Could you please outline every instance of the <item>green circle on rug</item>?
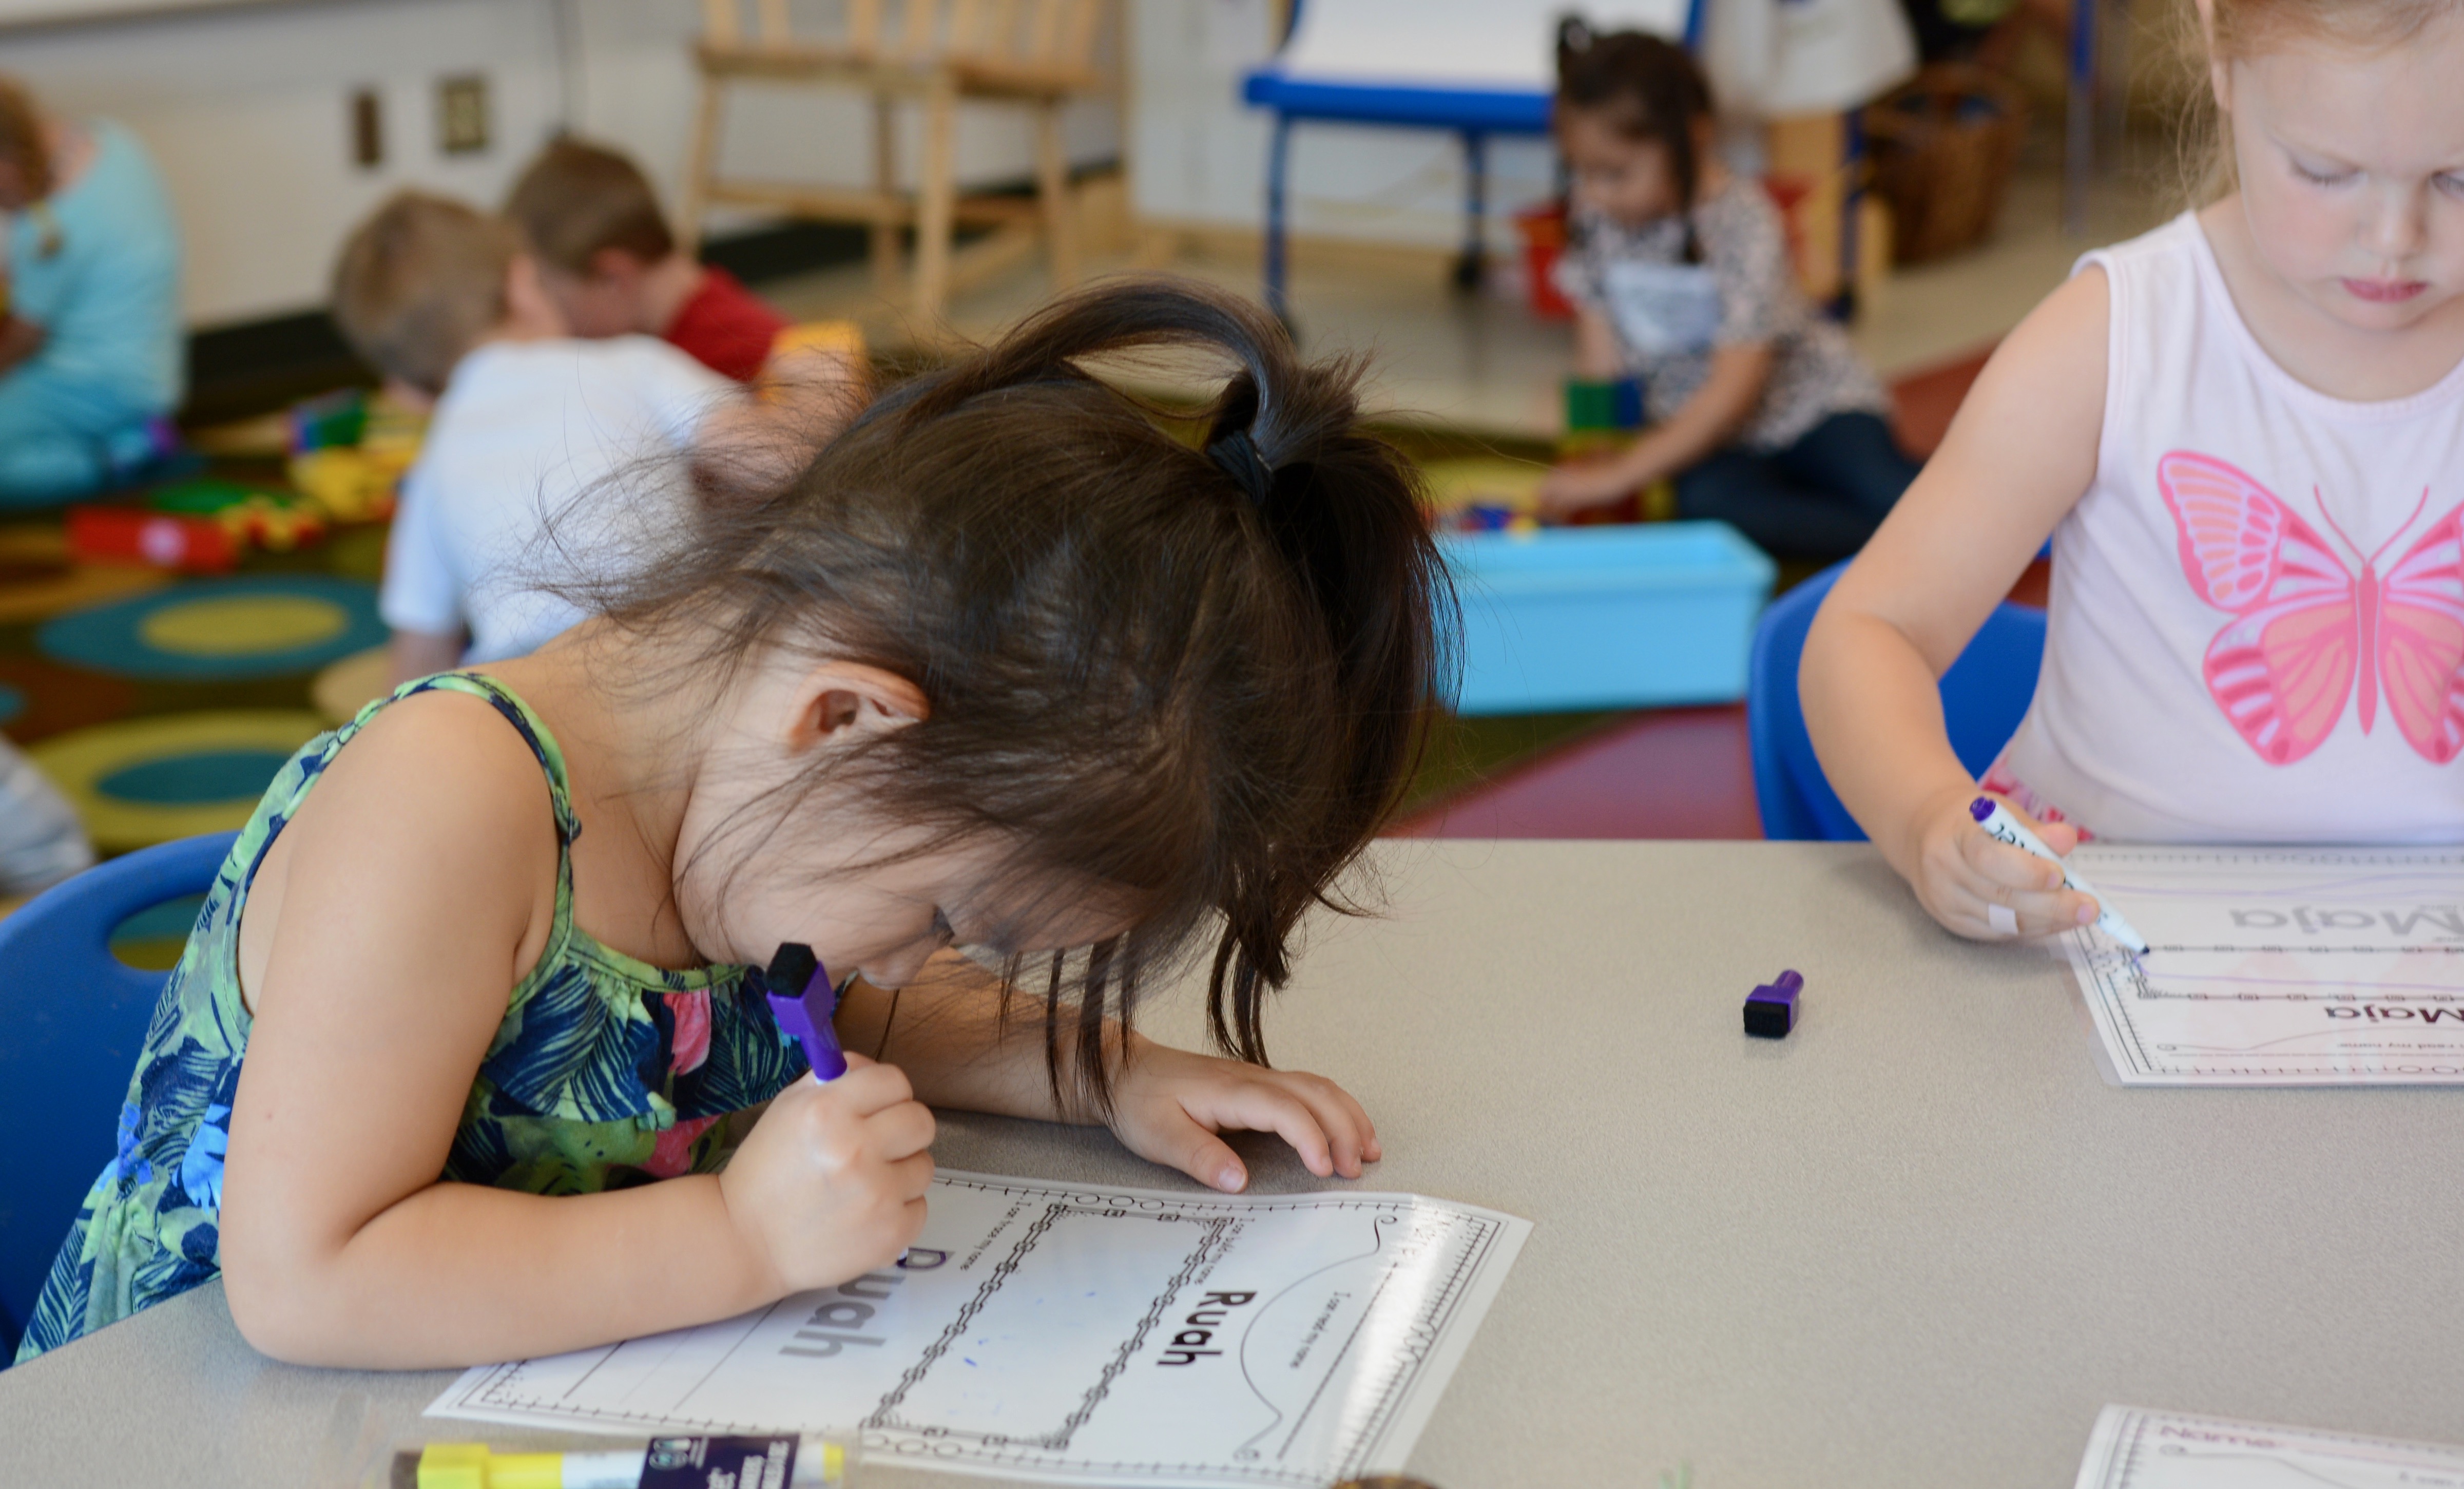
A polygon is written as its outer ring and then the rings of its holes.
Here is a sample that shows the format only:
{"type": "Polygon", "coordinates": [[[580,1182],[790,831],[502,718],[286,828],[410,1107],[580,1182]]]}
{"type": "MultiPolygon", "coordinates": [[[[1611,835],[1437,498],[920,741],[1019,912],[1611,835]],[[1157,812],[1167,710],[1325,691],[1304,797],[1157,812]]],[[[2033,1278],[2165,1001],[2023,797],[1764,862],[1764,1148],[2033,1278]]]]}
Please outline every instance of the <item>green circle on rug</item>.
{"type": "Polygon", "coordinates": [[[373,585],[316,574],[283,574],[194,583],[55,617],[39,628],[36,640],[43,653],[62,662],[115,676],[167,681],[234,680],[308,672],[385,640],[373,585]]]}
{"type": "Polygon", "coordinates": [[[205,750],[144,761],[120,768],[95,781],[92,788],[101,795],[121,801],[160,806],[187,806],[259,796],[288,757],[289,752],[261,749],[205,750]]]}
{"type": "Polygon", "coordinates": [[[34,762],[71,798],[96,846],[110,853],[242,826],[289,756],[326,726],[320,715],[303,710],[249,710],[180,713],[103,724],[54,736],[28,749],[34,762]]]}

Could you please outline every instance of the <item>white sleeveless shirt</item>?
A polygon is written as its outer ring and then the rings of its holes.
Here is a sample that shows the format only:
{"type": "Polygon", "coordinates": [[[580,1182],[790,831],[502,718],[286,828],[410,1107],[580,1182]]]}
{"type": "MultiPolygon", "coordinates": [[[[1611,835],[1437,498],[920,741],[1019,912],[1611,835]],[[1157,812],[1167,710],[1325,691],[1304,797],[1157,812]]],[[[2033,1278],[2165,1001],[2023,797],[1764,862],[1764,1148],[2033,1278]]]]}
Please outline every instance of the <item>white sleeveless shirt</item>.
{"type": "Polygon", "coordinates": [[[2464,831],[2464,364],[2417,395],[2380,402],[2342,401],[2302,385],[2268,357],[2238,314],[2200,224],[2189,213],[2140,238],[2082,257],[2106,273],[2112,303],[2103,427],[2094,482],[2056,531],[2045,664],[2029,712],[1988,783],[2042,803],[2103,839],[2187,842],[2459,842],[2464,831]]]}

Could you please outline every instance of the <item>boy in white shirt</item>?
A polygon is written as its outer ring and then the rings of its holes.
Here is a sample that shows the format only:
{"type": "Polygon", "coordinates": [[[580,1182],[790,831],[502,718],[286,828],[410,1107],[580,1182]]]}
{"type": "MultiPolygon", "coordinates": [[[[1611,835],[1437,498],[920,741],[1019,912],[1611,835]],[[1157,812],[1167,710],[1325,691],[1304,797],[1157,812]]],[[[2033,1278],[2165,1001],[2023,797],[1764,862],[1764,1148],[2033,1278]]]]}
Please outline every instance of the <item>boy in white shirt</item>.
{"type": "Polygon", "coordinates": [[[653,337],[574,338],[510,226],[449,199],[404,191],[384,205],[347,242],[335,276],[336,321],[405,400],[433,406],[421,456],[404,479],[380,596],[397,682],[458,665],[524,655],[584,615],[559,589],[640,563],[690,524],[697,500],[760,493],[789,478],[862,401],[862,376],[842,355],[803,352],[752,392],[653,337]]]}

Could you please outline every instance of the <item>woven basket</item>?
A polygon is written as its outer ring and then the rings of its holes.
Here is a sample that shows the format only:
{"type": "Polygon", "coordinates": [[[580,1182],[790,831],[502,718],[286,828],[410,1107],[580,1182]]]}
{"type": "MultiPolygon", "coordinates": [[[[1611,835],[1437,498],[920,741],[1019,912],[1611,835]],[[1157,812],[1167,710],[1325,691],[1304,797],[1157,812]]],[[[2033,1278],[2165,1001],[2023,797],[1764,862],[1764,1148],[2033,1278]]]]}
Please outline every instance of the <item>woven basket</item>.
{"type": "Polygon", "coordinates": [[[1991,233],[2007,191],[2026,125],[2024,101],[2015,89],[1994,75],[1966,64],[1941,64],[1925,68],[1909,83],[1867,108],[1863,121],[1874,168],[1874,186],[1890,205],[1894,220],[1895,260],[1903,265],[1928,262],[1972,247],[1991,233]]]}

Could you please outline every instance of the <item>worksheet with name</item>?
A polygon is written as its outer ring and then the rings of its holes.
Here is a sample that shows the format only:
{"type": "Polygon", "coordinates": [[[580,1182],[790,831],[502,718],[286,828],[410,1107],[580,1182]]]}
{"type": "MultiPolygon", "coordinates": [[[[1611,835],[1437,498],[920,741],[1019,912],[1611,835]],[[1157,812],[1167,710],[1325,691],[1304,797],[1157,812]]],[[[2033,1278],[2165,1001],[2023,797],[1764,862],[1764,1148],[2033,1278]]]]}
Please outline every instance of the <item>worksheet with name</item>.
{"type": "Polygon", "coordinates": [[[2145,848],[2090,844],[2070,860],[2151,945],[2139,960],[2092,926],[2063,937],[2112,1079],[2123,1085],[2440,1084],[2464,1082],[2464,853],[2443,849],[2343,850],[2145,848]]]}
{"type": "Polygon", "coordinates": [[[2464,1448],[2263,1425],[2109,1405],[2099,1418],[2074,1489],[2464,1489],[2464,1448]]]}
{"type": "Polygon", "coordinates": [[[853,1431],[871,1460],[1118,1485],[1311,1485],[1400,1468],[1530,1229],[1529,1221],[1485,1209],[1404,1194],[1348,1192],[1228,1198],[942,1172],[934,1182],[924,1233],[899,1265],[721,1322],[571,1354],[471,1369],[428,1411],[433,1415],[624,1433],[853,1431]]]}

